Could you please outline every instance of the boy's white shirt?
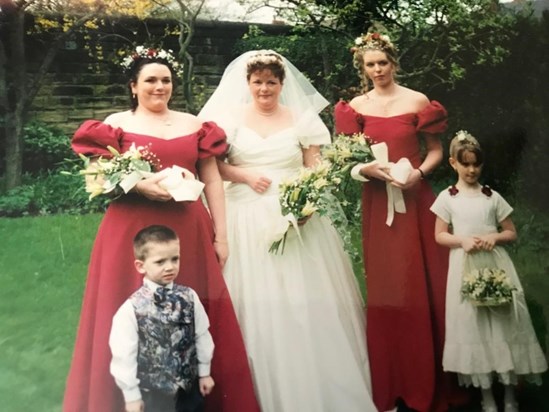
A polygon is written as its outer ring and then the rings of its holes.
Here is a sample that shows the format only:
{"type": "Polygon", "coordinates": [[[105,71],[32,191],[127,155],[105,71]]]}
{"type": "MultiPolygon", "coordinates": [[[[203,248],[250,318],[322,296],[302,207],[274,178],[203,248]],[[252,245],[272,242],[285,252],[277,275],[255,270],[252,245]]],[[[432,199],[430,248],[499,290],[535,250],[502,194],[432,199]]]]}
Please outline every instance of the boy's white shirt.
{"type": "MultiPolygon", "coordinates": [[[[138,328],[133,305],[128,298],[114,316],[109,340],[112,356],[110,371],[115,379],[117,385],[122,391],[126,403],[141,399],[141,393],[137,376],[138,328]]],[[[195,341],[197,353],[198,367],[198,377],[210,376],[211,361],[213,356],[214,346],[213,340],[209,331],[209,320],[196,292],[191,289],[194,302],[195,341]]],[[[145,278],[143,283],[148,285],[152,291],[161,286],[145,278]]],[[[165,287],[173,288],[173,282],[165,287]]]]}

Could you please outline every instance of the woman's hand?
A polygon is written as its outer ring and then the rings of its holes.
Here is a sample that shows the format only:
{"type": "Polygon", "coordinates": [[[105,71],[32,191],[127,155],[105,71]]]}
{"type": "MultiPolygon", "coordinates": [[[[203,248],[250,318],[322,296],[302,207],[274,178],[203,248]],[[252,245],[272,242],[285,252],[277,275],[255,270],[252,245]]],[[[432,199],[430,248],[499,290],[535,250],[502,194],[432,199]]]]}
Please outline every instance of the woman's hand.
{"type": "Polygon", "coordinates": [[[389,166],[381,166],[378,162],[374,162],[364,165],[360,170],[361,175],[368,179],[374,178],[380,180],[392,183],[393,179],[389,173],[389,166]]]}
{"type": "Polygon", "coordinates": [[[216,240],[218,239],[214,240],[214,248],[216,255],[221,267],[222,270],[228,258],[229,252],[228,246],[228,242],[225,240],[216,240]]]}
{"type": "Polygon", "coordinates": [[[171,200],[172,198],[171,194],[159,185],[159,182],[166,177],[155,173],[154,176],[142,180],[137,183],[134,188],[135,192],[149,199],[150,200],[164,202],[171,200]]]}
{"type": "Polygon", "coordinates": [[[418,184],[419,182],[422,178],[422,176],[421,172],[417,169],[413,169],[409,174],[407,179],[405,183],[403,184],[398,182],[394,180],[391,183],[392,185],[397,187],[403,190],[406,190],[411,188],[418,184]]]}
{"type": "Polygon", "coordinates": [[[251,187],[254,191],[261,194],[268,190],[272,182],[272,180],[264,176],[253,173],[249,173],[245,179],[245,183],[251,187]]]}

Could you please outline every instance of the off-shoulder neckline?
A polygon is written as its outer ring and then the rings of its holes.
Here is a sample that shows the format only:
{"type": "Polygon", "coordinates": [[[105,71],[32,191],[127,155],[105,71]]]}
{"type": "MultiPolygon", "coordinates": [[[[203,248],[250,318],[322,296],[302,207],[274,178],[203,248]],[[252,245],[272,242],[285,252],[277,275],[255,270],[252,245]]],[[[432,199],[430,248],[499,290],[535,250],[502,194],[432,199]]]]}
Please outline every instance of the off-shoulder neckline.
{"type": "Polygon", "coordinates": [[[198,133],[201,129],[189,134],[178,136],[171,138],[167,139],[160,137],[145,134],[132,132],[124,131],[126,130],[120,129],[127,135],[131,135],[143,137],[150,138],[163,141],[171,141],[189,137],[198,133]]]}
{"type": "Polygon", "coordinates": [[[184,138],[192,136],[197,134],[201,131],[208,127],[212,122],[208,121],[202,122],[200,128],[199,128],[193,132],[183,135],[177,136],[167,139],[151,135],[124,130],[121,126],[114,126],[110,124],[103,122],[105,121],[96,120],[96,122],[101,123],[113,129],[117,129],[121,130],[124,134],[128,134],[130,135],[146,137],[164,141],[170,141],[184,138]]]}
{"type": "Polygon", "coordinates": [[[407,116],[410,116],[415,117],[426,109],[432,104],[433,104],[433,101],[430,101],[429,104],[419,111],[415,113],[413,112],[408,112],[395,115],[387,116],[379,116],[367,114],[364,114],[357,111],[350,105],[350,103],[342,100],[341,103],[342,103],[355,113],[363,117],[367,117],[381,119],[389,119],[407,116]]]}
{"type": "Polygon", "coordinates": [[[407,112],[409,113],[404,113],[396,115],[386,116],[378,116],[360,113],[356,111],[354,112],[364,117],[376,118],[383,119],[390,119],[399,117],[410,116],[417,116],[417,113],[413,113],[407,112]]]}

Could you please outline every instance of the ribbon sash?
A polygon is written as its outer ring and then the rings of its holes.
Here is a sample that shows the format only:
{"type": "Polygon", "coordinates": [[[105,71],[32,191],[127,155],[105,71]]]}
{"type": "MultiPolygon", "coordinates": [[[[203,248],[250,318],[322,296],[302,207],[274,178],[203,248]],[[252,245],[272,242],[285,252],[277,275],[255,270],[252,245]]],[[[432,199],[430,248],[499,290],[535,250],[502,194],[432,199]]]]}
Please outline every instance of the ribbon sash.
{"type": "MultiPolygon", "coordinates": [[[[371,145],[372,152],[376,160],[374,160],[382,166],[389,167],[389,173],[395,181],[402,184],[406,182],[409,175],[413,168],[410,162],[407,158],[402,158],[396,163],[392,163],[388,161],[388,148],[385,142],[384,142],[371,145]]],[[[386,182],[387,202],[387,212],[386,225],[391,226],[393,222],[395,212],[404,214],[406,211],[406,207],[401,189],[393,185],[390,182],[386,182]]]]}
{"type": "MultiPolygon", "coordinates": [[[[175,165],[157,173],[165,178],[159,181],[160,186],[170,193],[175,201],[196,201],[202,192],[205,185],[195,178],[194,174],[187,169],[175,165]]],[[[142,179],[150,177],[155,173],[147,172],[134,171],[123,179],[119,184],[126,194],[142,179]]]]}

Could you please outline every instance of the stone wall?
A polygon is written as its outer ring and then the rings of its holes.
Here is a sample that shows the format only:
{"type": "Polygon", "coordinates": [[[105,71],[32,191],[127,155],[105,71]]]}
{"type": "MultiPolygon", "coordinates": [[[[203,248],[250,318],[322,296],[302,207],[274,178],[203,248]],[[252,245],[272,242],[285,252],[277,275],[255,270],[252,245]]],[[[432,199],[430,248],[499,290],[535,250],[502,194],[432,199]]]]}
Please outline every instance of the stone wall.
{"type": "MultiPolygon", "coordinates": [[[[129,98],[126,79],[119,68],[107,57],[103,62],[91,57],[83,37],[77,36],[65,43],[64,48],[59,52],[33,105],[30,118],[58,127],[70,135],[84,119],[103,119],[110,113],[128,108],[129,98]]],[[[194,73],[196,83],[200,85],[198,103],[208,97],[218,83],[225,67],[235,57],[234,45],[248,30],[248,23],[216,22],[204,22],[197,22],[195,34],[189,50],[194,59],[194,73]]],[[[141,22],[130,20],[123,20],[112,24],[107,32],[101,34],[99,41],[104,57],[112,56],[113,51],[127,45],[129,39],[135,44],[143,43],[149,34],[156,35],[164,32],[166,25],[163,21],[148,21],[146,29],[141,22]]],[[[27,44],[28,56],[40,55],[41,40],[31,35],[27,44]]],[[[178,110],[185,110],[185,103],[181,96],[181,90],[176,87],[171,108],[178,110]]],[[[287,31],[289,27],[276,25],[262,25],[260,29],[273,34],[281,34],[287,31]]],[[[177,50],[178,46],[176,36],[165,39],[164,47],[177,50]]]]}

